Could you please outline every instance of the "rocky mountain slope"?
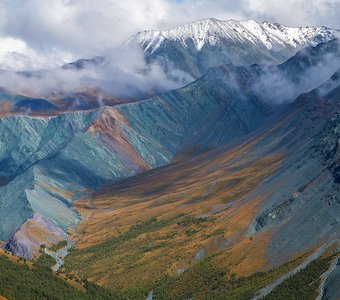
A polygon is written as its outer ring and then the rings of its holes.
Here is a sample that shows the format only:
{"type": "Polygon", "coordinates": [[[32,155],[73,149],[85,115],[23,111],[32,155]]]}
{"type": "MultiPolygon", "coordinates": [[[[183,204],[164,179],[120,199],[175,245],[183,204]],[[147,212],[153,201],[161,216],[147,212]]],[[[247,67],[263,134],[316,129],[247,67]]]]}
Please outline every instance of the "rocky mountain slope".
{"type": "MultiPolygon", "coordinates": [[[[0,134],[3,145],[1,152],[1,163],[0,212],[1,216],[0,239],[7,241],[12,238],[9,247],[18,254],[30,257],[37,247],[39,235],[46,235],[52,231],[56,235],[60,235],[57,228],[64,230],[78,222],[80,217],[72,210],[72,203],[93,189],[112,180],[128,177],[147,170],[166,165],[179,155],[191,155],[219,147],[241,139],[271,123],[287,112],[287,107],[273,102],[271,93],[263,94],[264,88],[258,89],[258,82],[264,82],[270,71],[273,77],[286,78],[286,89],[291,88],[298,94],[313,87],[317,83],[309,81],[310,86],[302,80],[310,69],[314,72],[319,65],[325,66],[325,58],[334,57],[332,68],[337,66],[338,44],[335,40],[299,54],[281,66],[271,68],[255,66],[248,67],[222,66],[210,69],[204,77],[185,87],[148,100],[85,111],[61,113],[54,116],[40,116],[8,115],[0,119],[0,134]],[[31,226],[40,228],[38,237],[31,236],[27,242],[22,231],[33,232],[22,225],[28,220],[31,226]],[[289,74],[294,71],[294,80],[289,81],[289,74]]],[[[319,76],[320,84],[329,73],[325,72],[323,76],[319,76]]]]}
{"type": "Polygon", "coordinates": [[[311,255],[309,262],[338,247],[340,206],[338,177],[339,149],[340,84],[338,71],[326,82],[317,89],[302,95],[288,107],[284,116],[236,145],[217,149],[190,158],[176,157],[175,163],[107,185],[93,196],[91,201],[79,201],[75,206],[85,220],[78,227],[77,246],[66,259],[66,266],[68,270],[112,288],[145,291],[154,289],[154,299],[206,299],[207,295],[214,299],[251,299],[260,288],[249,283],[243,292],[235,296],[237,288],[230,290],[229,283],[223,284],[224,280],[230,280],[233,274],[239,288],[254,272],[263,271],[256,275],[260,283],[266,285],[266,273],[275,266],[277,273],[287,261],[302,260],[295,267],[305,260],[300,255],[311,255]],[[197,286],[200,276],[204,277],[201,284],[197,286]],[[325,93],[325,86],[332,88],[325,93]]]}

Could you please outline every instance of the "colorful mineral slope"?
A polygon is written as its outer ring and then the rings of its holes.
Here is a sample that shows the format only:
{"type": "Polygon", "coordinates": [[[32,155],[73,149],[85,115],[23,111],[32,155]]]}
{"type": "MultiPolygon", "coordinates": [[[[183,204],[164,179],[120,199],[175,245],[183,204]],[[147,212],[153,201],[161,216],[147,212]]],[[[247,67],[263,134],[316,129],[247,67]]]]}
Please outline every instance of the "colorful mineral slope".
{"type": "Polygon", "coordinates": [[[192,268],[205,257],[209,257],[215,265],[223,266],[239,275],[246,275],[280,265],[318,246],[326,240],[330,242],[336,241],[339,230],[339,187],[337,174],[339,151],[337,144],[339,137],[340,114],[338,85],[334,88],[334,76],[320,88],[302,96],[292,105],[287,115],[251,138],[236,146],[209,151],[191,158],[178,156],[172,164],[108,185],[87,201],[76,202],[75,207],[84,218],[75,231],[76,248],[66,259],[66,268],[82,277],[87,277],[106,286],[121,288],[141,287],[162,280],[164,275],[174,276],[192,268]],[[331,85],[332,89],[325,94],[320,89],[331,85]]]}
{"type": "MultiPolygon", "coordinates": [[[[323,103],[321,108],[310,115],[320,114],[320,120],[316,126],[304,114],[296,115],[300,111],[311,109],[304,106],[303,97],[317,97],[313,93],[303,96],[292,108],[268,104],[267,94],[260,93],[253,85],[269,71],[276,76],[295,74],[290,84],[298,92],[315,86],[313,81],[308,87],[302,79],[330,56],[339,59],[338,43],[333,41],[299,53],[286,63],[276,68],[254,66],[250,67],[221,66],[211,69],[202,78],[183,88],[148,100],[84,111],[68,112],[53,116],[38,116],[10,115],[0,119],[0,180],[0,238],[8,242],[27,220],[34,219],[34,215],[38,214],[51,224],[65,231],[79,222],[79,215],[72,209],[72,203],[82,197],[91,199],[91,193],[100,186],[117,179],[126,178],[148,170],[166,165],[185,156],[190,161],[191,156],[227,145],[236,145],[274,123],[283,116],[289,114],[284,122],[289,128],[282,126],[269,136],[273,139],[282,139],[282,144],[277,144],[277,149],[267,148],[275,142],[263,138],[257,149],[264,155],[257,155],[258,163],[269,163],[289,151],[292,166],[306,143],[306,136],[312,139],[329,116],[327,111],[337,103],[336,76],[318,91],[313,91],[321,97],[326,94],[329,99],[334,98],[333,104],[323,103]]],[[[251,230],[257,232],[275,222],[270,216],[283,212],[289,212],[291,201],[281,204],[282,197],[291,198],[298,188],[289,177],[290,171],[297,178],[306,172],[309,177],[320,169],[323,162],[312,156],[298,171],[287,168],[281,172],[288,177],[272,179],[272,187],[288,193],[271,197],[265,204],[264,210],[251,225],[251,230]]],[[[24,236],[18,233],[8,247],[18,254],[30,255],[36,250],[23,251],[17,238],[24,236]]],[[[211,194],[216,188],[212,182],[210,187],[196,191],[195,197],[199,199],[211,194]]],[[[337,168],[333,168],[334,176],[338,176],[337,168]]],[[[38,244],[25,241],[22,245],[38,244]]],[[[318,80],[323,83],[323,75],[318,80]]],[[[333,68],[338,65],[335,60],[333,68]]]]}

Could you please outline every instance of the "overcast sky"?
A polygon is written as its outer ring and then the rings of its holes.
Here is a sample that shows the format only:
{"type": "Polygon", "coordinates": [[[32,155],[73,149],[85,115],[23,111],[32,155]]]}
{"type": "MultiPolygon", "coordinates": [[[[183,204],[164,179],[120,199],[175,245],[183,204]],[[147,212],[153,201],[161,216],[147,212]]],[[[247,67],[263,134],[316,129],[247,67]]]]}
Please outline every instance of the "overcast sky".
{"type": "Polygon", "coordinates": [[[21,70],[28,69],[50,68],[81,57],[90,57],[102,54],[117,46],[133,34],[139,31],[147,29],[165,29],[196,20],[209,17],[226,20],[231,19],[254,19],[258,21],[268,20],[291,26],[324,25],[335,28],[340,28],[340,0],[191,0],[0,0],[0,68],[21,70]]]}

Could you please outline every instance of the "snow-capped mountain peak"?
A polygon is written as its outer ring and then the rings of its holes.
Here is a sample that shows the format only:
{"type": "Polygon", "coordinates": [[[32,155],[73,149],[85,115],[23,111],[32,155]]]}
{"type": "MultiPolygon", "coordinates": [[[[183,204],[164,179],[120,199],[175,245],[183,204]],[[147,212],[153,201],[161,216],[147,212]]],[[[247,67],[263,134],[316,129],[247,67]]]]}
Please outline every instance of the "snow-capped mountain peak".
{"type": "Polygon", "coordinates": [[[189,43],[193,42],[197,50],[201,50],[205,45],[214,46],[222,40],[227,40],[230,42],[250,42],[256,45],[261,45],[269,49],[281,46],[289,46],[295,49],[308,45],[314,46],[321,42],[325,42],[335,38],[340,37],[340,31],[331,29],[326,27],[290,27],[266,21],[259,23],[253,20],[238,21],[234,20],[223,21],[212,18],[208,18],[179,26],[170,30],[157,31],[153,30],[140,32],[132,38],[142,45],[144,49],[154,51],[160,47],[165,41],[175,41],[180,43],[184,46],[188,46],[189,43]]]}
{"type": "Polygon", "coordinates": [[[183,71],[196,78],[203,74],[211,67],[223,64],[245,65],[258,64],[277,64],[282,63],[291,57],[299,50],[307,46],[314,46],[340,37],[340,31],[325,27],[290,27],[265,21],[261,23],[253,20],[238,21],[234,20],[222,21],[213,18],[209,18],[182,25],[172,29],[159,31],[153,30],[140,32],[130,38],[122,47],[127,47],[131,44],[136,44],[144,51],[147,62],[158,62],[167,72],[176,69],[183,71]]]}

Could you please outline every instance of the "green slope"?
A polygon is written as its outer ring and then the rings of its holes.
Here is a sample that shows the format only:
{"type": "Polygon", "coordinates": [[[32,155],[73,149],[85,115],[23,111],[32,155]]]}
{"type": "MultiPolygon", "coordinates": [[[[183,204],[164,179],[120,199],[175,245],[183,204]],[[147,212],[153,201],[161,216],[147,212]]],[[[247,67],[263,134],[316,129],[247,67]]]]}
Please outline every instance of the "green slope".
{"type": "Polygon", "coordinates": [[[79,300],[80,299],[123,299],[122,297],[86,281],[82,283],[83,287],[82,289],[73,286],[53,273],[52,272],[49,267],[44,266],[41,260],[33,265],[29,263],[17,263],[12,261],[3,255],[0,255],[0,294],[10,300],[55,299],[79,300]]]}

